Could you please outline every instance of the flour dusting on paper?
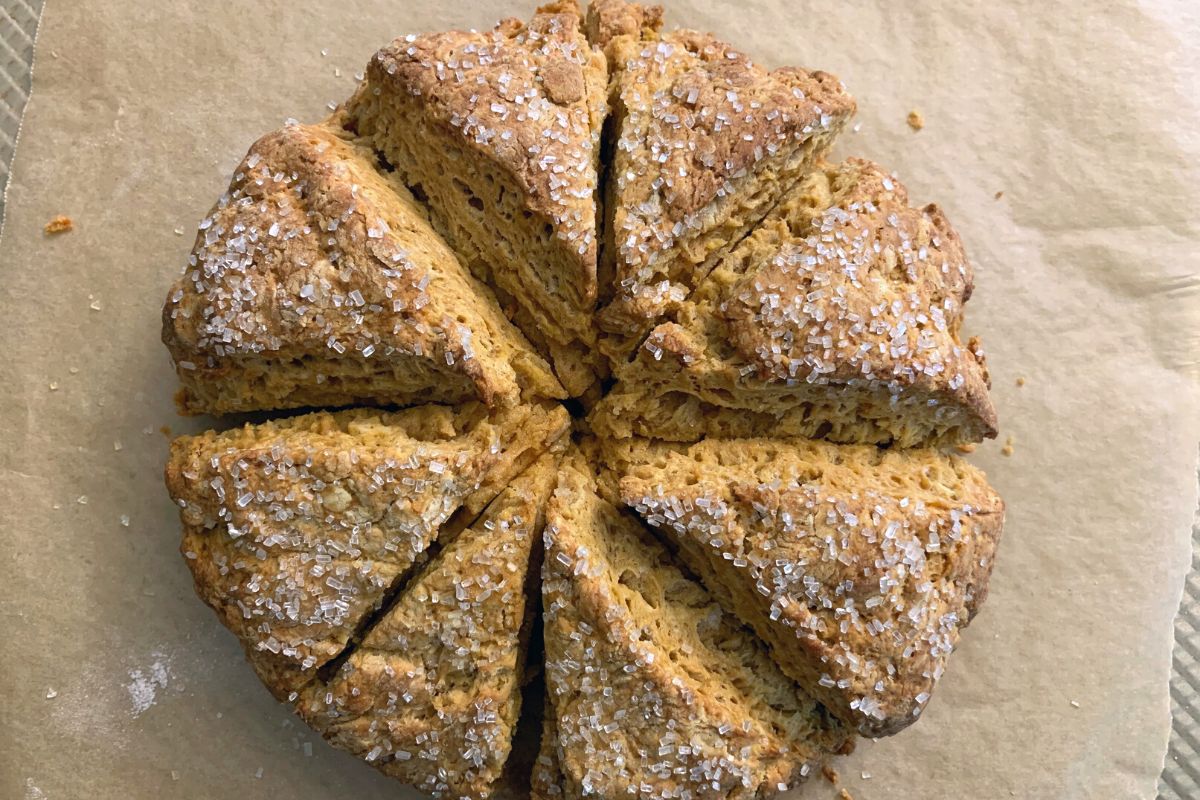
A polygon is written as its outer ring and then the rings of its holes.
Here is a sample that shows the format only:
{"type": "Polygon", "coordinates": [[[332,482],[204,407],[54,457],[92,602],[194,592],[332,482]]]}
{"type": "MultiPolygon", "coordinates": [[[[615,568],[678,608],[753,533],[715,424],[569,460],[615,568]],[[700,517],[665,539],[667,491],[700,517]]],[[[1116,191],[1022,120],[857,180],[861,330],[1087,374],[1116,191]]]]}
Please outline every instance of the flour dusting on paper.
{"type": "Polygon", "coordinates": [[[160,651],[154,651],[152,655],[153,661],[147,666],[129,670],[130,682],[125,684],[130,699],[132,715],[137,718],[155,704],[158,690],[166,688],[172,675],[169,657],[160,651]]]}

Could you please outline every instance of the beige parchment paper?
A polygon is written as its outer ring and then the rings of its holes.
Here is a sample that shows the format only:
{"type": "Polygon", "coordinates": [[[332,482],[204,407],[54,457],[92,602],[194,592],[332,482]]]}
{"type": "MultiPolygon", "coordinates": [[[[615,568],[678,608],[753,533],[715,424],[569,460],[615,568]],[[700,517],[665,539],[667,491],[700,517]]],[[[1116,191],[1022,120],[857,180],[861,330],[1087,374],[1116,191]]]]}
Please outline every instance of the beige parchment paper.
{"type": "MultiPolygon", "coordinates": [[[[979,274],[967,322],[987,343],[1004,433],[974,455],[1009,502],[1009,515],[989,602],[969,631],[923,721],[895,739],[865,743],[838,768],[856,798],[1152,798],[1167,742],[1171,621],[1179,599],[1196,496],[1200,330],[1198,9],[1183,2],[1118,0],[1056,4],[1033,2],[828,3],[811,0],[674,1],[668,21],[716,31],[770,65],[792,63],[837,72],[860,101],[859,129],[843,138],[838,152],[872,157],[896,169],[918,202],[937,200],[960,230],[979,274]],[[916,133],[904,121],[911,109],[925,117],[916,133]]],[[[159,338],[159,308],[200,221],[252,140],[290,117],[312,122],[348,93],[371,52],[396,34],[458,26],[484,27],[500,16],[529,14],[532,3],[380,0],[140,3],[133,0],[49,0],[41,32],[32,97],[13,176],[0,255],[0,620],[0,798],[394,798],[414,795],[314,737],[258,685],[233,639],[197,599],[177,549],[178,518],[160,482],[169,425],[177,434],[212,424],[174,416],[175,383],[159,338]],[[41,226],[57,213],[75,218],[75,232],[47,239],[41,226]]],[[[818,778],[798,795],[831,798],[836,790],[818,778]]]]}

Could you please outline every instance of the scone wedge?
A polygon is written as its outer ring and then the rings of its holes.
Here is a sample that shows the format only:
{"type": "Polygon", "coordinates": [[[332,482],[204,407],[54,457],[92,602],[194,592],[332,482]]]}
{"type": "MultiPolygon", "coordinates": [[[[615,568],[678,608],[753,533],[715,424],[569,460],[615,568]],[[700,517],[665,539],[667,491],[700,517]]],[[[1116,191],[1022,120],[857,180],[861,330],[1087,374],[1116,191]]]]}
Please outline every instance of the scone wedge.
{"type": "Polygon", "coordinates": [[[973,290],[973,272],[958,236],[938,206],[912,207],[903,184],[879,166],[858,158],[816,170],[786,196],[759,227],[718,264],[688,301],[679,305],[675,321],[660,324],[642,344],[633,360],[617,369],[617,384],[593,411],[592,424],[601,435],[624,437],[632,435],[691,442],[707,436],[806,436],[842,442],[891,444],[902,447],[954,445],[996,436],[997,417],[988,393],[989,380],[980,342],[962,339],[963,310],[973,290]]]}
{"type": "Polygon", "coordinates": [[[358,755],[387,774],[438,798],[483,800],[496,794],[517,726],[528,631],[527,596],[538,576],[532,553],[541,546],[540,537],[545,506],[556,479],[557,456],[545,455],[499,494],[483,514],[428,563],[328,680],[310,685],[297,705],[300,715],[334,745],[358,755]]]}
{"type": "Polygon", "coordinates": [[[558,741],[557,753],[568,796],[623,798],[633,786],[641,798],[758,798],[772,796],[807,775],[826,754],[842,749],[850,733],[777,668],[755,637],[722,610],[703,587],[680,572],[637,519],[602,500],[584,461],[564,466],[547,517],[543,586],[547,684],[558,741]]]}
{"type": "Polygon", "coordinates": [[[864,735],[874,737],[895,733],[914,721],[926,705],[961,632],[984,602],[1005,509],[981,472],[961,459],[932,450],[883,451],[869,446],[839,445],[803,440],[709,440],[689,446],[634,440],[609,443],[608,460],[619,474],[622,499],[677,546],[679,554],[723,605],[757,631],[784,672],[811,690],[826,707],[864,735]]]}
{"type": "Polygon", "coordinates": [[[611,119],[614,140],[608,162],[603,287],[609,290],[597,321],[604,333],[600,347],[616,364],[624,361],[653,324],[685,300],[721,257],[730,251],[824,155],[855,109],[855,102],[833,75],[789,67],[768,71],[731,46],[710,35],[688,30],[660,32],[660,10],[617,0],[596,0],[589,9],[588,29],[594,44],[604,49],[609,64],[611,119]]]}
{"type": "Polygon", "coordinates": [[[549,367],[501,311],[492,292],[471,274],[429,224],[426,214],[394,174],[380,167],[373,149],[348,136],[335,119],[323,125],[289,125],[258,140],[238,167],[229,188],[202,223],[185,274],[173,285],[163,310],[163,337],[183,386],[179,404],[185,413],[221,413],[324,406],[480,401],[494,407],[565,394],[549,367]]]}
{"type": "Polygon", "coordinates": [[[595,195],[598,183],[599,139],[606,109],[604,57],[589,46],[581,31],[581,12],[573,0],[561,0],[540,8],[527,24],[508,18],[488,32],[454,31],[403,37],[376,53],[369,63],[364,83],[347,105],[348,125],[372,142],[405,181],[427,199],[436,223],[469,265],[515,305],[514,319],[551,354],[557,371],[573,397],[582,393],[597,379],[592,314],[597,298],[597,213],[595,195]]]}
{"type": "Polygon", "coordinates": [[[180,437],[173,442],[166,470],[167,489],[178,505],[184,530],[181,549],[193,574],[197,592],[241,642],[254,669],[276,697],[286,699],[315,678],[319,669],[343,652],[360,626],[422,558],[443,527],[456,527],[455,511],[471,519],[522,469],[557,443],[569,424],[565,412],[554,405],[521,407],[489,415],[479,403],[453,410],[444,406],[424,406],[393,413],[364,410],[313,414],[216,433],[180,437]]]}

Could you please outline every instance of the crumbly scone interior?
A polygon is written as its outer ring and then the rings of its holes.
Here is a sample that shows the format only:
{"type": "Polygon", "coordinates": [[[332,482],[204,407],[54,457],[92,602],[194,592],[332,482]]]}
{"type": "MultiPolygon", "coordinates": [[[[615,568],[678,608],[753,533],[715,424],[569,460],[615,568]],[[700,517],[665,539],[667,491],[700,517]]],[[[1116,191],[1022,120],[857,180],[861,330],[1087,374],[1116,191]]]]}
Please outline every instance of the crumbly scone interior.
{"type": "MultiPolygon", "coordinates": [[[[579,8],[571,1],[542,6],[528,25],[506,19],[491,33],[454,32],[402,38],[379,52],[368,67],[366,82],[347,104],[348,124],[372,141],[411,188],[428,202],[435,224],[476,274],[518,301],[530,321],[523,326],[531,338],[546,339],[557,347],[590,354],[594,341],[591,315],[596,301],[596,223],[594,207],[599,160],[599,139],[606,107],[604,58],[581,37],[579,8]]],[[[564,367],[559,374],[573,394],[587,388],[564,367]]]]}
{"type": "Polygon", "coordinates": [[[915,721],[928,700],[960,633],[983,600],[1003,517],[1003,506],[980,472],[958,458],[931,451],[880,451],[873,447],[776,440],[711,440],[688,447],[631,440],[612,444],[606,454],[620,478],[621,499],[668,536],[715,596],[771,645],[773,658],[787,674],[811,690],[828,708],[868,737],[892,734],[915,721]]]}
{"type": "Polygon", "coordinates": [[[823,756],[838,749],[847,733],[772,663],[763,647],[727,616],[700,585],[682,574],[636,520],[599,498],[587,466],[579,461],[564,468],[548,514],[543,582],[548,688],[555,715],[561,762],[567,784],[586,793],[608,796],[630,785],[650,786],[648,796],[669,796],[672,788],[690,788],[697,797],[752,797],[769,795],[807,774],[823,756]]]}

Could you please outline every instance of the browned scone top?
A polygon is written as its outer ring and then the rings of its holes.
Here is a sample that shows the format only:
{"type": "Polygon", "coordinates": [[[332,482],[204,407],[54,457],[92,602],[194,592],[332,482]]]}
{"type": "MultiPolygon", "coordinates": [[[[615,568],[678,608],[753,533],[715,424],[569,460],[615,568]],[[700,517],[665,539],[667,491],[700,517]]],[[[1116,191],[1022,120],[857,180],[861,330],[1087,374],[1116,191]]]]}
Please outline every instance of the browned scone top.
{"type": "Polygon", "coordinates": [[[533,321],[526,333],[561,347],[579,343],[574,358],[585,358],[592,339],[592,315],[597,295],[597,189],[600,133],[606,111],[604,58],[586,42],[581,29],[581,12],[573,0],[562,0],[540,8],[527,24],[508,18],[488,32],[456,31],[405,36],[379,51],[370,62],[363,85],[347,105],[347,124],[372,141],[406,180],[426,197],[436,222],[468,264],[518,302],[533,321]]]}
{"type": "Polygon", "coordinates": [[[592,6],[590,30],[608,54],[612,76],[609,89],[616,135],[609,170],[606,242],[612,298],[599,317],[601,327],[624,343],[610,346],[615,360],[647,326],[689,295],[718,258],[744,236],[827,149],[855,108],[854,101],[833,75],[790,67],[768,71],[713,35],[686,30],[659,33],[657,11],[611,0],[592,6]]]}
{"type": "Polygon", "coordinates": [[[241,642],[253,667],[276,697],[285,698],[313,679],[318,669],[343,651],[357,627],[413,565],[419,561],[443,525],[460,506],[477,511],[507,483],[514,473],[542,453],[566,430],[565,411],[521,407],[488,417],[483,407],[473,403],[455,410],[444,406],[424,406],[393,413],[364,410],[314,414],[174,440],[166,470],[167,488],[179,507],[184,533],[181,549],[194,576],[197,592],[241,642]]]}
{"type": "Polygon", "coordinates": [[[300,715],[334,745],[358,755],[387,774],[438,798],[483,800],[496,794],[511,747],[520,707],[525,642],[527,581],[533,547],[540,542],[544,508],[555,483],[557,456],[545,455],[497,496],[484,513],[424,567],[329,680],[310,684],[297,703],[300,715]]]}
{"type": "Polygon", "coordinates": [[[877,165],[859,158],[817,170],[787,195],[762,224],[717,265],[688,302],[679,305],[676,322],[661,325],[644,341],[635,360],[617,371],[618,383],[596,413],[596,428],[622,437],[632,434],[687,441],[707,435],[748,436],[771,434],[817,436],[848,442],[894,443],[904,447],[974,442],[996,434],[996,413],[988,394],[988,377],[981,345],[961,338],[964,305],[972,292],[973,274],[958,236],[937,206],[912,207],[903,184],[877,165]]]}
{"type": "Polygon", "coordinates": [[[361,142],[348,139],[334,123],[311,126],[289,125],[258,140],[238,167],[229,188],[202,223],[185,273],[172,288],[163,310],[163,335],[183,385],[181,405],[189,413],[211,413],[364,403],[462,402],[477,399],[489,405],[512,405],[524,399],[565,395],[548,365],[502,314],[491,291],[472,276],[430,226],[425,213],[395,176],[378,168],[375,153],[361,142]]]}
{"type": "Polygon", "coordinates": [[[603,51],[608,57],[610,44],[619,37],[628,36],[638,39],[653,40],[658,36],[663,22],[663,8],[658,5],[646,5],[628,2],[624,0],[594,0],[588,5],[585,23],[585,30],[589,42],[603,51]]]}
{"type": "Polygon", "coordinates": [[[981,473],[961,459],[932,450],[883,451],[869,446],[835,445],[808,440],[752,439],[703,442],[688,446],[630,440],[608,443],[607,460],[620,475],[622,500],[678,544],[680,554],[715,596],[770,644],[775,662],[837,715],[868,737],[892,734],[912,723],[924,708],[958,637],[983,601],[1003,521],[1003,504],[981,473]]]}
{"type": "Polygon", "coordinates": [[[547,517],[543,586],[547,686],[558,736],[558,756],[567,794],[604,798],[623,797],[634,786],[641,798],[765,798],[782,791],[811,772],[826,754],[839,750],[850,734],[776,667],[762,645],[724,613],[702,586],[682,574],[636,520],[599,497],[585,461],[564,465],[547,517]]]}

